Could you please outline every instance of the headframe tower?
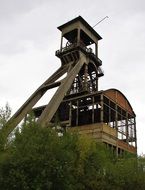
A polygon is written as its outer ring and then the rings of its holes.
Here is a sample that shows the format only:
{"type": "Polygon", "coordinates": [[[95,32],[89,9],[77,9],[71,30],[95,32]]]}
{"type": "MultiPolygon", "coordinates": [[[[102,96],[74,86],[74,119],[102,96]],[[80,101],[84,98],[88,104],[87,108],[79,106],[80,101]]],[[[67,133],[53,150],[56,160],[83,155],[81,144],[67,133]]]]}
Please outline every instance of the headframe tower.
{"type": "Polygon", "coordinates": [[[61,126],[73,130],[77,129],[81,133],[85,133],[92,136],[94,138],[103,142],[118,154],[120,154],[125,151],[133,153],[137,153],[136,132],[136,124],[135,117],[136,117],[131,105],[125,96],[117,89],[111,89],[103,91],[98,89],[98,79],[104,75],[101,66],[102,62],[98,57],[98,41],[102,39],[100,35],[80,16],[58,27],[61,32],[61,38],[60,49],[56,51],[56,55],[61,61],[61,65],[59,69],[40,86],[11,118],[4,130],[5,134],[8,135],[19,123],[26,115],[33,111],[37,119],[37,121],[43,127],[47,126],[54,123],[56,114],[59,118],[61,126]],[[48,104],[36,108],[35,105],[47,91],[58,86],[58,89],[48,104]]]}

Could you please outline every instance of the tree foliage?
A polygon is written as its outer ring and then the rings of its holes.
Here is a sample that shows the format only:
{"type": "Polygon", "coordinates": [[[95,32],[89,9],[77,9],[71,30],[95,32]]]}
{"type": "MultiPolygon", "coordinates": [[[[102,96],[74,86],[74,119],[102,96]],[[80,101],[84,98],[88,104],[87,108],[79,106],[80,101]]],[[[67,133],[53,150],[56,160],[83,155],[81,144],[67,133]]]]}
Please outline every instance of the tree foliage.
{"type": "MultiPolygon", "coordinates": [[[[120,190],[133,189],[145,189],[145,173],[138,166],[136,158],[128,158],[116,160],[110,151],[102,144],[98,143],[87,136],[80,136],[77,134],[66,133],[61,137],[59,137],[55,130],[49,128],[43,128],[35,123],[34,119],[28,117],[28,121],[22,125],[21,130],[17,130],[15,134],[15,139],[8,144],[6,149],[0,153],[0,189],[3,190],[47,190],[45,189],[52,190],[110,190],[115,189],[120,190]]],[[[144,163],[143,159],[141,163],[144,163]]]]}
{"type": "Polygon", "coordinates": [[[0,110],[0,150],[3,150],[4,148],[5,143],[6,141],[5,136],[2,132],[2,130],[6,125],[7,121],[10,119],[11,113],[11,109],[8,103],[6,103],[5,107],[1,107],[0,110]]]}
{"type": "Polygon", "coordinates": [[[5,126],[6,122],[7,122],[11,115],[11,109],[8,103],[6,103],[5,107],[0,108],[0,129],[5,126]]]}

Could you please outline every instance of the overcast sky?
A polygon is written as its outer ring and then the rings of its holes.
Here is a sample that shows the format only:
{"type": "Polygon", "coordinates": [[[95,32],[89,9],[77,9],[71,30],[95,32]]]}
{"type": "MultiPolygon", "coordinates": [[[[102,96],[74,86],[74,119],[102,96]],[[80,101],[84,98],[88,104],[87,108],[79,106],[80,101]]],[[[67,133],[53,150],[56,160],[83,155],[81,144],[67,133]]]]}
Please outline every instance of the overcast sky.
{"type": "Polygon", "coordinates": [[[121,91],[129,100],[137,116],[137,120],[138,154],[145,153],[145,92],[144,88],[145,80],[145,1],[143,0],[85,0],[29,0],[0,0],[0,107],[4,106],[8,101],[14,113],[27,99],[36,89],[42,83],[60,66],[60,61],[55,55],[55,51],[59,49],[60,41],[60,32],[56,27],[80,15],[92,26],[106,16],[110,17],[95,27],[95,30],[102,36],[103,40],[99,41],[99,57],[103,62],[102,67],[105,73],[104,77],[100,79],[100,83],[99,89],[103,90],[111,88],[115,88],[121,91]]]}

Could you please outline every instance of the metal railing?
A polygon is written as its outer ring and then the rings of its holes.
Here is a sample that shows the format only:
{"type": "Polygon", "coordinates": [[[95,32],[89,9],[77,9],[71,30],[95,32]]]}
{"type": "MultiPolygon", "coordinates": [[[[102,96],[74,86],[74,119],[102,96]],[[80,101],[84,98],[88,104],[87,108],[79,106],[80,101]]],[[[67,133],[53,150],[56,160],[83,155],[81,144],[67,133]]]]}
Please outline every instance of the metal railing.
{"type": "Polygon", "coordinates": [[[83,42],[78,42],[80,43],[72,43],[68,45],[67,45],[59,50],[57,50],[55,54],[56,56],[60,55],[60,54],[75,48],[80,48],[85,52],[87,53],[95,59],[96,59],[99,64],[102,65],[102,61],[93,53],[93,49],[91,48],[87,48],[84,44],[83,42]]]}

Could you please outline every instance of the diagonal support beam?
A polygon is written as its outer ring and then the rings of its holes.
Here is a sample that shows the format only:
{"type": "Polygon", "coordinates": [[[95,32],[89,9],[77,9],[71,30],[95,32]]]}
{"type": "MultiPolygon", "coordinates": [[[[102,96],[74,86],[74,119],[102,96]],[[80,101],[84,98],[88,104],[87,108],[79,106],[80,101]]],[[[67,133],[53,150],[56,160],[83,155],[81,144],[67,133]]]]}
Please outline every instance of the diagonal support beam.
{"type": "Polygon", "coordinates": [[[38,124],[39,123],[44,127],[49,123],[56,112],[59,106],[67,92],[70,88],[76,76],[79,72],[83,65],[86,61],[86,60],[83,56],[76,64],[68,73],[68,74],[61,84],[60,86],[53,97],[52,98],[49,103],[44,110],[38,120],[38,124]]]}
{"type": "MultiPolygon", "coordinates": [[[[42,85],[48,84],[54,82],[62,76],[64,75],[62,74],[64,74],[68,71],[69,67],[69,65],[64,65],[66,66],[61,66],[56,72],[45,81],[42,85]]],[[[70,64],[71,66],[71,63],[70,64]]]]}
{"type": "Polygon", "coordinates": [[[5,136],[7,137],[21,121],[25,116],[28,113],[32,110],[32,108],[40,99],[45,93],[48,90],[45,86],[53,83],[62,76],[66,73],[69,68],[68,64],[67,66],[64,67],[64,66],[61,67],[50,77],[33,93],[29,98],[19,109],[10,119],[7,123],[6,125],[1,131],[4,135],[5,136]]]}

